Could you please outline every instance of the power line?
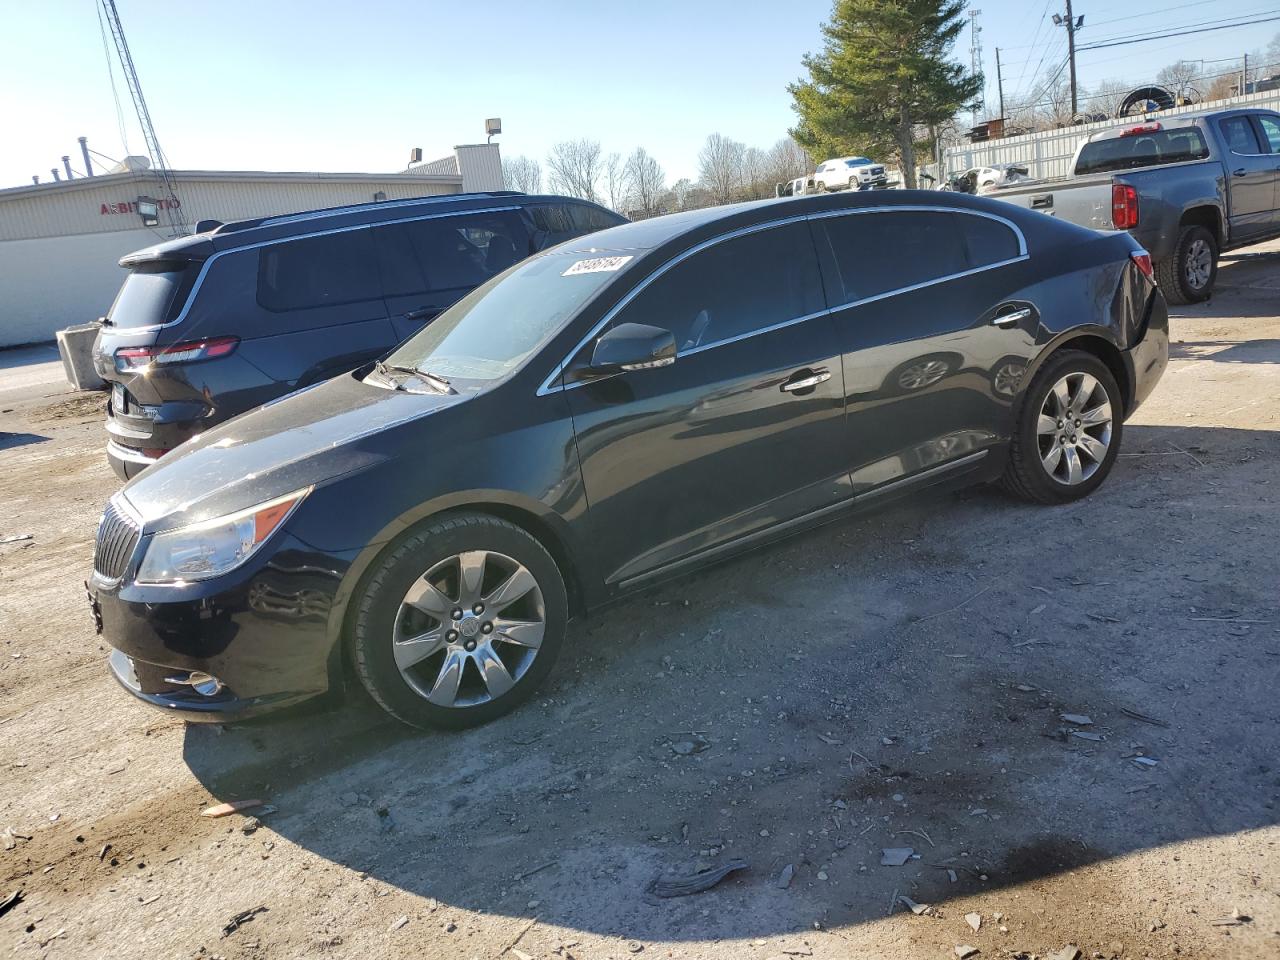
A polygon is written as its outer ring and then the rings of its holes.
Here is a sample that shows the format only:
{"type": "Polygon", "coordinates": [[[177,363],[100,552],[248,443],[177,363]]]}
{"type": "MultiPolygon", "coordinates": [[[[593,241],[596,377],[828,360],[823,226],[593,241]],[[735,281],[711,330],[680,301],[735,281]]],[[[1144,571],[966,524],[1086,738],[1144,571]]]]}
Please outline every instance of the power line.
{"type": "Polygon", "coordinates": [[[1114,38],[1109,41],[1099,41],[1080,48],[1082,50],[1092,50],[1146,42],[1173,37],[1177,37],[1206,32],[1211,32],[1239,27],[1280,20],[1280,15],[1275,15],[1242,22],[1215,26],[1204,26],[1196,29],[1180,28],[1175,28],[1166,33],[1154,34],[1124,38],[1114,38]]]}

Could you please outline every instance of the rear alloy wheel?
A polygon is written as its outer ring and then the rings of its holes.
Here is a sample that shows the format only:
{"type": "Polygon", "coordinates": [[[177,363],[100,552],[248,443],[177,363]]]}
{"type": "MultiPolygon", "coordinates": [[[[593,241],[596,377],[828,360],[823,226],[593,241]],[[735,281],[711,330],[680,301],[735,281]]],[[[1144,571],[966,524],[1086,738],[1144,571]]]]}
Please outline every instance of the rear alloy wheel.
{"type": "Polygon", "coordinates": [[[1104,481],[1117,455],[1122,428],[1122,403],[1116,381],[1108,368],[1097,357],[1080,351],[1066,350],[1049,359],[1026,392],[1012,442],[1004,482],[1007,489],[1025,499],[1046,504],[1070,502],[1088,495],[1104,481]]]}
{"type": "Polygon", "coordinates": [[[1218,245],[1212,232],[1202,226],[1193,225],[1182,227],[1172,257],[1155,265],[1157,282],[1168,301],[1174,305],[1202,302],[1212,294],[1218,267],[1218,245]]]}
{"type": "Polygon", "coordinates": [[[481,723],[505,713],[527,698],[552,668],[565,634],[567,604],[563,579],[552,558],[537,540],[517,526],[491,516],[471,515],[442,519],[409,538],[376,564],[356,615],[354,646],[356,672],[373,697],[391,714],[411,725],[459,728],[481,723]]]}

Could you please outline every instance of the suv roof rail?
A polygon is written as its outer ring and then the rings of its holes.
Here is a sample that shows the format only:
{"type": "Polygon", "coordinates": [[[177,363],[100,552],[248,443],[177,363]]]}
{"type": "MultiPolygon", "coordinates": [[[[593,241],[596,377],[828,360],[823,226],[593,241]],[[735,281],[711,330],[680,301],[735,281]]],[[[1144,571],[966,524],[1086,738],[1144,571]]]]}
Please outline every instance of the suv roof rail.
{"type": "Polygon", "coordinates": [[[481,191],[410,198],[395,200],[370,201],[278,215],[273,215],[221,224],[213,231],[219,235],[237,232],[262,226],[279,225],[325,215],[334,215],[377,209],[490,197],[523,196],[523,191],[502,190],[498,191],[481,191]]]}

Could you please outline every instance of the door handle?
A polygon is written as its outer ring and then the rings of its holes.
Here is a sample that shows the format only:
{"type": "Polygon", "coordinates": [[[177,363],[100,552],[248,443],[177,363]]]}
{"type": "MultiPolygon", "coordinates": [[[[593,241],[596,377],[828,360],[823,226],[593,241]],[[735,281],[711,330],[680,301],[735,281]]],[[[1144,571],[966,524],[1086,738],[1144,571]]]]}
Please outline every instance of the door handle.
{"type": "Polygon", "coordinates": [[[1233,176],[1238,177],[1242,177],[1246,176],[1247,172],[1246,168],[1239,168],[1233,171],[1233,176]]]}
{"type": "Polygon", "coordinates": [[[1033,310],[1029,307],[1025,307],[1020,309],[996,316],[991,322],[994,326],[1004,328],[1011,327],[1028,319],[1033,315],[1033,310]]]}
{"type": "Polygon", "coordinates": [[[780,385],[780,390],[787,392],[796,392],[809,390],[831,379],[831,373],[824,370],[812,372],[805,376],[793,378],[780,385]]]}

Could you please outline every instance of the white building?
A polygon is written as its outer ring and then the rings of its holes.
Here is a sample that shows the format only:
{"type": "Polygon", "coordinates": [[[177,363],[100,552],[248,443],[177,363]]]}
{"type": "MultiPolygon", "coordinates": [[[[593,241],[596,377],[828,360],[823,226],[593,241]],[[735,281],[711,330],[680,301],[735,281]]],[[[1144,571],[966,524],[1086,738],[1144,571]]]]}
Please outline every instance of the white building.
{"type": "Polygon", "coordinates": [[[168,204],[178,211],[182,232],[190,232],[199,220],[231,221],[371,201],[503,189],[503,182],[498,144],[459,145],[451,156],[390,174],[199,171],[173,171],[174,197],[164,200],[156,173],[140,170],[0,190],[0,347],[53,340],[56,330],[97,319],[107,311],[124,277],[116,261],[124,255],[172,236],[168,204]],[[162,199],[157,226],[143,225],[138,199],[162,199]]]}

